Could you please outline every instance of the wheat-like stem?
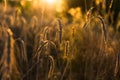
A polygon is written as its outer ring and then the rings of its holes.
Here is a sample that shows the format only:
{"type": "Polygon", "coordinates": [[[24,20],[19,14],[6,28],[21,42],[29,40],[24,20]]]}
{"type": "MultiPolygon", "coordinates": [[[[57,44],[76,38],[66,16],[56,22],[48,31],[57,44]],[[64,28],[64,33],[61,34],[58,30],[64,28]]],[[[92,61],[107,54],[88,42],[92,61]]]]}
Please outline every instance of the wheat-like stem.
{"type": "Polygon", "coordinates": [[[58,19],[59,29],[59,40],[61,44],[62,41],[62,23],[60,19],[58,19]]]}
{"type": "Polygon", "coordinates": [[[53,75],[54,70],[55,66],[55,63],[53,62],[55,62],[53,57],[49,55],[48,57],[50,60],[51,66],[50,64],[50,69],[48,73],[48,79],[52,77],[53,75]]]}
{"type": "Polygon", "coordinates": [[[72,27],[72,35],[73,39],[75,35],[75,29],[76,28],[72,27]]]}
{"type": "Polygon", "coordinates": [[[69,41],[66,41],[65,48],[65,53],[67,57],[69,53],[69,41]]]}
{"type": "Polygon", "coordinates": [[[117,54],[117,55],[115,68],[114,71],[114,77],[118,77],[116,76],[120,73],[117,72],[119,72],[120,60],[120,53],[117,54]]]}
{"type": "Polygon", "coordinates": [[[63,80],[64,77],[68,67],[69,67],[70,63],[70,61],[71,60],[67,59],[67,62],[62,75],[61,76],[60,80],[63,80]]]}
{"type": "Polygon", "coordinates": [[[7,5],[7,0],[4,0],[4,10],[6,13],[7,5]]]}
{"type": "Polygon", "coordinates": [[[48,30],[49,32],[49,27],[48,26],[44,28],[44,33],[43,31],[44,38],[42,39],[47,40],[49,39],[48,30]]]}
{"type": "Polygon", "coordinates": [[[102,25],[102,29],[104,34],[104,40],[106,43],[107,39],[107,32],[104,19],[100,16],[95,17],[98,18],[101,22],[103,26],[102,25]]]}
{"type": "Polygon", "coordinates": [[[16,43],[17,41],[20,45],[21,56],[23,60],[23,61],[28,62],[27,55],[26,48],[25,44],[23,40],[19,38],[19,39],[16,40],[16,43]]]}
{"type": "Polygon", "coordinates": [[[90,22],[89,22],[85,23],[84,27],[82,28],[87,28],[87,27],[90,23],[91,21],[95,19],[96,18],[101,21],[102,25],[102,29],[104,37],[104,40],[106,44],[107,38],[107,32],[104,19],[100,16],[92,16],[94,17],[90,18],[90,22]]]}
{"type": "Polygon", "coordinates": [[[43,41],[42,45],[41,42],[39,47],[38,47],[36,52],[34,58],[37,59],[38,65],[36,69],[37,69],[37,73],[36,78],[37,80],[39,76],[38,72],[39,74],[38,70],[39,72],[39,66],[41,58],[42,60],[45,56],[49,56],[48,59],[49,57],[52,65],[51,67],[50,65],[50,68],[47,78],[50,78],[52,76],[54,69],[54,58],[53,60],[52,56],[49,55],[51,54],[43,54],[45,53],[42,54],[44,48],[49,48],[48,50],[49,52],[50,47],[51,44],[56,50],[56,46],[55,43],[49,40],[44,40],[46,41],[43,41]],[[49,47],[47,47],[47,46],[48,46],[49,47]]]}
{"type": "Polygon", "coordinates": [[[11,57],[13,56],[14,59],[13,52],[13,46],[12,33],[10,29],[4,28],[5,34],[6,38],[5,36],[6,40],[5,41],[5,45],[3,55],[3,60],[2,65],[3,63],[2,69],[3,67],[2,76],[2,80],[11,80],[11,76],[12,70],[11,72],[12,66],[13,61],[12,63],[13,59],[11,57]]]}

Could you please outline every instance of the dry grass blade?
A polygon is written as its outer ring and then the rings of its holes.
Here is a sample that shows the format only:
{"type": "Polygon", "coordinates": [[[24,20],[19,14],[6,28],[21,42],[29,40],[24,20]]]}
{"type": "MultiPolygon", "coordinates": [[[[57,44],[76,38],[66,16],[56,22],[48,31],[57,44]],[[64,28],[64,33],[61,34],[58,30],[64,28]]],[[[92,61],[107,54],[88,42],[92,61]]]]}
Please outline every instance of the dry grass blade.
{"type": "Polygon", "coordinates": [[[119,52],[116,59],[116,63],[114,73],[114,77],[117,77],[119,74],[120,60],[120,54],[119,52]]]}

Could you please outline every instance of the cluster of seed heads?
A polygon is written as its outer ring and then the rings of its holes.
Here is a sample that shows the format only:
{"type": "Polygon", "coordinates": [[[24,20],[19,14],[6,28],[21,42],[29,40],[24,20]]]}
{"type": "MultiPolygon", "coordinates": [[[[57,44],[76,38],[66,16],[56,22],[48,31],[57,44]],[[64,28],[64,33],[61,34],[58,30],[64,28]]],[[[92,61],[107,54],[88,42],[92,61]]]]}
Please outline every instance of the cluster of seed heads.
{"type": "Polygon", "coordinates": [[[92,20],[97,19],[102,23],[102,31],[104,36],[104,40],[106,44],[107,38],[107,32],[104,19],[100,16],[92,16],[94,17],[90,18],[90,22],[85,23],[84,27],[82,28],[86,29],[88,25],[89,25],[92,20]]]}
{"type": "MultiPolygon", "coordinates": [[[[39,66],[40,68],[40,65],[39,61],[43,62],[42,60],[44,57],[41,55],[45,55],[46,58],[47,55],[47,59],[48,58],[50,62],[50,66],[47,77],[49,80],[54,74],[55,65],[55,61],[54,59],[51,55],[50,53],[50,49],[51,45],[56,49],[56,44],[54,42],[50,41],[49,36],[50,38],[49,34],[49,30],[50,28],[48,26],[44,28],[43,35],[43,40],[45,41],[41,41],[38,47],[37,48],[36,52],[33,54],[35,59],[37,59],[37,70],[39,66]],[[48,51],[49,54],[43,54],[48,50],[48,51]],[[45,49],[46,47],[47,49],[45,49]]],[[[1,63],[2,61],[3,67],[2,65],[3,69],[1,69],[3,73],[2,74],[2,80],[6,80],[10,79],[8,80],[12,79],[10,78],[11,74],[11,57],[13,49],[12,38],[13,38],[12,33],[10,30],[11,29],[6,28],[8,29],[4,29],[6,37],[5,36],[5,40],[6,38],[5,43],[3,56],[1,61],[0,64],[1,67],[1,63]]],[[[88,22],[85,23],[84,28],[87,28],[90,23],[95,19],[98,19],[102,24],[102,31],[104,36],[104,40],[106,43],[107,39],[107,33],[104,19],[100,16],[92,16],[92,12],[94,8],[93,6],[92,8],[90,8],[87,14],[87,16],[88,22]]],[[[26,48],[25,42],[21,39],[20,38],[16,40],[20,45],[20,49],[22,58],[20,59],[22,59],[26,62],[28,62],[26,48]]],[[[63,31],[62,30],[63,26],[61,20],[59,19],[57,19],[59,30],[59,43],[63,42],[62,41],[62,35],[63,31]]],[[[70,52],[70,42],[68,41],[66,41],[65,46],[65,52],[66,56],[68,56],[70,52]]],[[[118,72],[118,70],[120,63],[120,52],[117,57],[116,61],[115,76],[118,72]]],[[[36,25],[38,22],[38,21],[37,17],[33,17],[33,23],[36,23],[34,24],[33,24],[32,29],[36,29],[35,30],[36,33],[39,29],[36,26],[36,25]]],[[[63,78],[67,69],[68,65],[69,67],[70,60],[68,60],[62,75],[60,79],[61,80],[63,80],[63,78]]],[[[72,33],[73,37],[75,36],[74,31],[76,29],[72,28],[72,33]]],[[[111,8],[113,1],[114,0],[111,0],[110,8],[111,8]]],[[[41,26],[42,26],[43,17],[42,15],[41,26]]],[[[5,6],[7,6],[6,0],[4,0],[5,2],[5,6]]],[[[37,71],[37,73],[37,80],[39,75],[37,71]]],[[[16,15],[18,18],[17,12],[16,15]]]]}

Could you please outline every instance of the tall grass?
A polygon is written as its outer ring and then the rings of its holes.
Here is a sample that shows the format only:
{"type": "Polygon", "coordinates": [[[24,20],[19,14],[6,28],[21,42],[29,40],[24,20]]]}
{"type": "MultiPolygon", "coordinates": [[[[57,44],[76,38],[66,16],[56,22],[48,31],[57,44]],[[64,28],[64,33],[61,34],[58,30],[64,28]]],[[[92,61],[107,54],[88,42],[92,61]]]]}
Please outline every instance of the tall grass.
{"type": "MultiPolygon", "coordinates": [[[[45,13],[43,9],[42,15],[33,14],[33,15],[28,18],[27,18],[20,12],[19,14],[19,10],[14,9],[16,10],[9,9],[11,10],[6,10],[6,14],[0,14],[0,69],[0,79],[3,80],[119,80],[120,78],[120,64],[119,55],[120,57],[119,50],[120,45],[119,31],[115,32],[114,33],[113,28],[109,27],[112,26],[105,23],[108,21],[104,17],[97,14],[92,11],[94,11],[94,7],[92,7],[85,15],[81,13],[80,15],[84,17],[80,18],[76,18],[80,20],[74,21],[70,23],[63,24],[64,20],[62,19],[65,17],[59,18],[57,18],[53,17],[53,20],[49,18],[45,19],[45,13]]],[[[80,13],[78,9],[78,13],[80,13]]],[[[105,14],[103,15],[107,15],[109,14],[105,14]]],[[[112,1],[111,4],[112,6],[112,1]]],[[[87,8],[87,3],[86,6],[87,8]]],[[[75,10],[77,9],[72,9],[75,10]]]]}

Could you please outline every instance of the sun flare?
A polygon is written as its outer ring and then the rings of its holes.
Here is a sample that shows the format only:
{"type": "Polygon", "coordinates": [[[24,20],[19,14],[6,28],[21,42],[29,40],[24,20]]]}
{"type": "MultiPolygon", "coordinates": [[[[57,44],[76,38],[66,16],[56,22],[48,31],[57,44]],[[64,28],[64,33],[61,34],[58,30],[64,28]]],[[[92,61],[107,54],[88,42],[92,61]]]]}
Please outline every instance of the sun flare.
{"type": "Polygon", "coordinates": [[[67,6],[65,2],[63,1],[65,0],[34,0],[33,3],[34,8],[38,8],[39,7],[44,8],[48,10],[55,10],[57,12],[61,12],[66,10],[67,8],[67,6]]]}
{"type": "Polygon", "coordinates": [[[50,4],[54,4],[56,0],[46,0],[46,2],[50,4]]]}

